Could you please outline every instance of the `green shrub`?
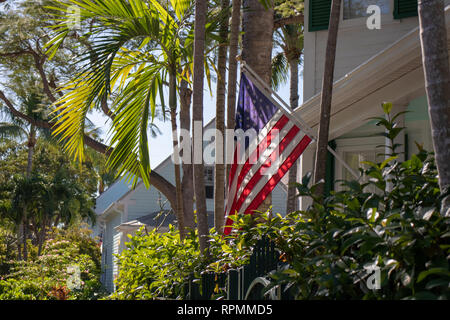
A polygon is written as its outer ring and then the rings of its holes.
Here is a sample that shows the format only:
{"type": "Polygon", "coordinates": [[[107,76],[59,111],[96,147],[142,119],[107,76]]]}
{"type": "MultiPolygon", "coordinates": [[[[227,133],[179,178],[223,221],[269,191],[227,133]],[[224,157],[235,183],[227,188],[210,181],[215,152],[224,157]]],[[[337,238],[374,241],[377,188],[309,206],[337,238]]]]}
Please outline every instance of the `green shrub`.
{"type": "Polygon", "coordinates": [[[450,274],[449,270],[450,236],[450,218],[440,216],[442,198],[447,194],[440,194],[433,154],[425,151],[419,146],[420,153],[403,162],[396,161],[397,152],[393,140],[400,131],[394,121],[397,115],[391,118],[388,111],[388,119],[378,118],[378,123],[387,129],[387,136],[392,142],[392,157],[381,163],[365,162],[370,167],[366,170],[360,169],[361,173],[370,179],[366,182],[356,181],[341,181],[346,191],[334,192],[323,200],[314,193],[316,186],[308,187],[310,175],[304,177],[302,183],[297,185],[299,195],[314,198],[313,206],[308,210],[290,214],[284,219],[276,218],[258,225],[259,229],[274,239],[286,263],[285,267],[272,275],[273,285],[286,284],[298,299],[450,299],[450,274]],[[381,281],[379,290],[369,290],[366,285],[373,272],[368,269],[379,268],[381,281]],[[376,188],[375,192],[368,192],[369,187],[376,188]]]}
{"type": "Polygon", "coordinates": [[[66,230],[55,229],[52,238],[45,242],[42,254],[34,259],[14,262],[11,273],[0,280],[0,299],[34,299],[38,300],[51,299],[95,299],[102,297],[105,293],[99,280],[101,271],[101,258],[99,249],[95,240],[90,237],[90,231],[84,228],[73,228],[66,230]],[[79,280],[79,286],[68,287],[68,281],[76,276],[69,271],[72,266],[80,269],[79,280]]]}
{"type": "Polygon", "coordinates": [[[15,235],[5,227],[0,224],[0,277],[4,276],[10,272],[10,268],[17,257],[17,241],[15,235]]]}
{"type": "Polygon", "coordinates": [[[116,292],[109,298],[114,299],[141,299],[168,298],[176,298],[180,295],[182,286],[186,277],[191,273],[201,271],[206,265],[203,258],[200,254],[196,233],[189,234],[183,242],[180,241],[179,232],[171,225],[169,231],[165,233],[159,233],[154,230],[147,233],[142,229],[126,243],[128,249],[123,251],[122,255],[118,256],[119,273],[116,282],[116,292]]]}

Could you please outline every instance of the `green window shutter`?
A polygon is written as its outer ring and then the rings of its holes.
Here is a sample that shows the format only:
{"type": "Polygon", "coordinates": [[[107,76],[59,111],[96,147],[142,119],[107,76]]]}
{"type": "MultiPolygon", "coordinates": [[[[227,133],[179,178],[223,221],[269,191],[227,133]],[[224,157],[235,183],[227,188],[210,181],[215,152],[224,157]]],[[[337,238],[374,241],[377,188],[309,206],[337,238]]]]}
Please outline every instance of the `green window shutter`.
{"type": "Polygon", "coordinates": [[[410,17],[417,16],[418,14],[417,10],[418,2],[417,0],[394,0],[394,9],[393,16],[394,14],[394,19],[400,19],[410,17]]]}
{"type": "Polygon", "coordinates": [[[328,29],[330,15],[331,7],[331,0],[310,0],[309,5],[309,24],[308,29],[310,32],[313,31],[324,30],[328,29]]]}

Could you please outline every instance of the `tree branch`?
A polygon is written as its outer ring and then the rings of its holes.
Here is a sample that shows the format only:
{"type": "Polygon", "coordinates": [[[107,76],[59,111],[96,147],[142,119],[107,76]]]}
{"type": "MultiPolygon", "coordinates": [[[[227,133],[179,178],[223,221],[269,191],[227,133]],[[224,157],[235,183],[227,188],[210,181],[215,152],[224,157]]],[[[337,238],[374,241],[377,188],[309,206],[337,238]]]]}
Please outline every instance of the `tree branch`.
{"type": "Polygon", "coordinates": [[[303,13],[298,15],[285,18],[281,18],[274,21],[274,29],[277,29],[286,25],[304,23],[304,17],[303,13]]]}
{"type": "Polygon", "coordinates": [[[16,57],[27,54],[32,55],[33,53],[32,51],[26,50],[18,50],[20,51],[11,52],[1,53],[0,51],[0,57],[16,57]]]}
{"type": "Polygon", "coordinates": [[[116,116],[114,112],[112,112],[108,105],[108,104],[107,100],[106,95],[104,95],[101,102],[101,108],[105,115],[109,117],[110,119],[114,121],[115,117],[116,116]]]}
{"type": "MultiPolygon", "coordinates": [[[[158,189],[169,201],[173,209],[176,207],[176,197],[175,199],[176,192],[175,187],[167,180],[159,174],[152,170],[150,173],[150,183],[158,189]]],[[[0,99],[3,100],[6,105],[14,116],[18,117],[38,127],[54,131],[57,127],[56,125],[44,120],[38,120],[26,115],[15,108],[12,102],[6,97],[4,93],[0,89],[0,99]]],[[[84,135],[83,140],[84,144],[99,152],[109,156],[114,149],[96,140],[85,134],[84,135]]]]}
{"type": "MultiPolygon", "coordinates": [[[[45,54],[40,55],[39,53],[34,51],[30,45],[29,50],[19,50],[14,52],[4,53],[0,53],[0,57],[17,57],[23,55],[29,55],[33,56],[36,67],[40,75],[43,85],[44,91],[52,103],[57,100],[50,89],[56,86],[56,84],[49,82],[44,69],[44,65],[47,58],[45,54]]],[[[174,185],[156,172],[152,170],[150,173],[150,183],[162,193],[169,201],[173,209],[176,208],[176,191],[174,185]]],[[[0,89],[0,99],[3,100],[6,105],[14,116],[18,117],[40,128],[48,129],[54,131],[57,127],[55,124],[48,121],[40,120],[35,119],[21,112],[15,108],[12,102],[8,99],[4,93],[0,89]]],[[[99,152],[109,156],[114,149],[84,134],[83,140],[85,145],[99,152]]],[[[114,121],[115,114],[109,109],[106,98],[102,100],[101,107],[104,113],[114,121]]]]}
{"type": "Polygon", "coordinates": [[[44,55],[45,56],[40,56],[39,54],[34,52],[33,55],[35,63],[35,65],[40,75],[43,85],[43,89],[46,94],[52,103],[56,101],[56,99],[51,90],[50,87],[47,77],[44,70],[44,64],[47,57],[44,55]]]}

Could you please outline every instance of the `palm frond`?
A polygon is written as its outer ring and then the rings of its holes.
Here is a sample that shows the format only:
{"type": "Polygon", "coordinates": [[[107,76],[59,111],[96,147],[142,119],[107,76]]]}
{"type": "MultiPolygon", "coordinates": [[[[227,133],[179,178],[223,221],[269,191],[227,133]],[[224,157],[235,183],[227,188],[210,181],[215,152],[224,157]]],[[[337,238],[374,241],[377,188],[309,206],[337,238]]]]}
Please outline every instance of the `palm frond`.
{"type": "Polygon", "coordinates": [[[11,140],[21,140],[26,139],[26,138],[28,134],[27,133],[21,126],[6,122],[0,122],[0,141],[11,140]]]}
{"type": "Polygon", "coordinates": [[[272,59],[272,64],[271,71],[272,69],[271,80],[272,87],[276,90],[289,79],[289,68],[286,57],[285,56],[283,52],[280,52],[275,55],[272,59]]]}
{"type": "Polygon", "coordinates": [[[156,100],[158,95],[161,95],[163,83],[164,64],[156,64],[146,67],[130,76],[129,80],[124,89],[119,93],[113,106],[113,109],[116,115],[110,132],[112,137],[111,142],[114,147],[108,162],[112,169],[117,171],[120,176],[127,171],[134,177],[141,177],[146,185],[149,185],[150,163],[148,149],[148,141],[149,119],[154,119],[156,112],[156,100]],[[134,166],[136,161],[141,164],[139,167],[134,166]]]}
{"type": "Polygon", "coordinates": [[[191,46],[181,42],[180,35],[186,36],[181,29],[188,23],[185,16],[192,6],[192,0],[170,0],[171,9],[165,8],[156,0],[95,0],[56,1],[61,5],[52,7],[55,12],[55,19],[59,22],[53,29],[54,37],[46,44],[49,54],[58,49],[71,31],[67,23],[67,9],[71,6],[78,8],[81,23],[90,22],[88,35],[93,42],[92,49],[77,60],[81,70],[77,77],[62,88],[65,93],[55,104],[54,116],[56,121],[56,132],[66,151],[78,160],[83,160],[84,156],[83,138],[86,130],[86,116],[91,109],[99,106],[105,98],[113,100],[111,109],[115,116],[108,134],[113,148],[108,160],[108,166],[135,183],[140,176],[147,187],[149,185],[150,165],[148,145],[148,134],[152,127],[151,123],[157,113],[156,99],[159,95],[162,114],[166,114],[162,87],[169,70],[182,70],[184,75],[188,74],[187,69],[191,66],[183,66],[180,61],[190,63],[191,46]]]}

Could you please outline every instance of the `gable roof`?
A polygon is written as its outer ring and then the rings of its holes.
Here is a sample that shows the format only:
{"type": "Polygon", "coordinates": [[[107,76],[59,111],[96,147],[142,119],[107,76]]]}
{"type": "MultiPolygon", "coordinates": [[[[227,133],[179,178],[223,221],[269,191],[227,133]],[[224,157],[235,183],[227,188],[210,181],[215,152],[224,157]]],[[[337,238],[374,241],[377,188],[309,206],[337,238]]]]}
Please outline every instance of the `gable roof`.
{"type": "MultiPolygon", "coordinates": [[[[139,217],[133,220],[125,222],[114,228],[118,231],[133,231],[138,229],[144,226],[151,228],[158,228],[162,232],[168,231],[169,225],[176,225],[176,219],[175,215],[172,210],[164,210],[162,211],[156,211],[144,216],[139,217]]],[[[214,225],[214,215],[212,211],[207,212],[208,218],[208,225],[211,229],[214,225]]]]}
{"type": "Polygon", "coordinates": [[[108,188],[96,198],[96,202],[94,210],[97,215],[101,214],[107,210],[111,205],[130,191],[131,187],[131,183],[127,184],[124,178],[118,179],[108,188]]]}

